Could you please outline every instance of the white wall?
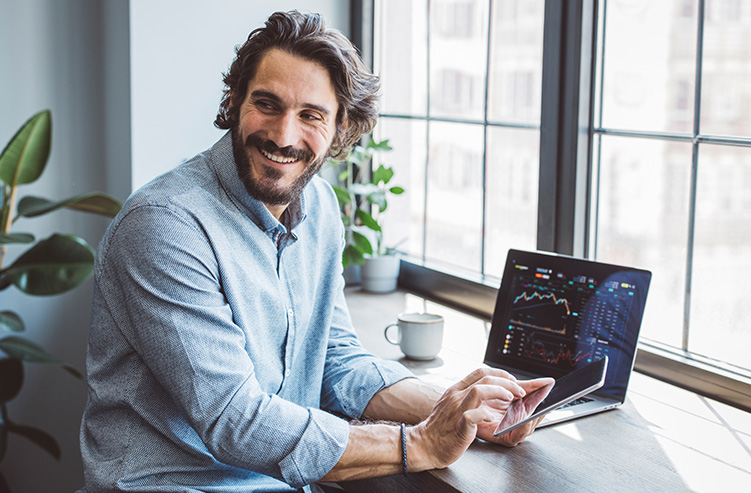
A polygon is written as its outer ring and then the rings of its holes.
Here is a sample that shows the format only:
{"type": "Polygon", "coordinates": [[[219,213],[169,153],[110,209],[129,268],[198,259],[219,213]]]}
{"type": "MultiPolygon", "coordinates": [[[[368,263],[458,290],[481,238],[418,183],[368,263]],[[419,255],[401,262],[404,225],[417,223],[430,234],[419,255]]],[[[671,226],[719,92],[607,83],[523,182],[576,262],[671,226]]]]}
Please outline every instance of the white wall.
{"type": "Polygon", "coordinates": [[[321,13],[330,25],[348,33],[349,2],[345,0],[250,1],[244,0],[194,0],[172,1],[131,0],[131,64],[133,189],[209,147],[224,134],[213,125],[223,89],[222,74],[227,71],[235,55],[235,46],[243,43],[251,31],[262,24],[272,12],[296,9],[321,13]]]}
{"type": "MultiPolygon", "coordinates": [[[[133,189],[210,145],[222,135],[212,126],[222,89],[221,76],[234,58],[234,48],[273,11],[294,9],[321,12],[332,26],[348,32],[349,2],[345,0],[274,1],[224,0],[0,0],[0,149],[32,114],[44,108],[52,109],[53,125],[52,152],[47,170],[37,183],[21,188],[21,193],[60,199],[91,190],[108,191],[123,201],[133,189]]],[[[77,433],[86,396],[85,385],[58,368],[26,364],[26,382],[20,396],[9,404],[10,419],[47,430],[59,441],[64,452],[59,463],[21,437],[11,436],[1,470],[14,492],[70,492],[84,485],[77,433]]],[[[83,371],[92,286],[90,281],[70,293],[51,297],[29,297],[11,288],[0,292],[0,309],[19,312],[28,327],[25,336],[83,371]]],[[[109,220],[105,218],[61,210],[45,217],[18,221],[13,231],[28,231],[43,239],[54,231],[76,233],[96,246],[109,220]]],[[[9,251],[9,261],[19,253],[18,249],[9,251]]]]}
{"type": "MultiPolygon", "coordinates": [[[[52,149],[47,168],[38,182],[20,188],[20,196],[35,195],[59,199],[94,190],[108,189],[107,183],[116,179],[109,170],[129,167],[129,124],[125,124],[125,134],[112,139],[110,129],[117,131],[118,125],[108,126],[107,121],[117,114],[119,119],[129,120],[128,85],[107,84],[107,71],[119,63],[122,72],[123,47],[127,82],[127,4],[94,0],[3,0],[0,5],[0,146],[4,147],[15,132],[31,115],[45,108],[52,109],[52,149]],[[110,26],[107,19],[118,20],[110,26]]],[[[25,439],[12,435],[0,469],[15,492],[72,491],[83,483],[78,441],[78,430],[86,393],[85,383],[55,367],[27,364],[25,384],[19,397],[9,404],[9,419],[44,429],[57,439],[64,452],[59,463],[25,439]]],[[[92,285],[90,281],[77,289],[59,296],[35,297],[24,295],[12,287],[0,293],[0,309],[10,309],[20,314],[28,327],[25,336],[83,371],[92,285]]],[[[56,231],[78,234],[95,246],[109,221],[105,218],[79,213],[60,211],[43,217],[17,221],[13,231],[29,231],[41,239],[56,231]]],[[[13,261],[20,249],[10,249],[8,261],[13,261]]]]}

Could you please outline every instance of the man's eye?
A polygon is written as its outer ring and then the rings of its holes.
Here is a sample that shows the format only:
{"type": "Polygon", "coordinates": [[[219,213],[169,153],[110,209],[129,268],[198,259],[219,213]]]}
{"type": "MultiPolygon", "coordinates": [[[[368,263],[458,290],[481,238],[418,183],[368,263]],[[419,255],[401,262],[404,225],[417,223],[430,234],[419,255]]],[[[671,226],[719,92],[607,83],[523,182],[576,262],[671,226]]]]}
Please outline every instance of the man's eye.
{"type": "Polygon", "coordinates": [[[302,119],[312,121],[320,121],[321,117],[318,115],[310,113],[303,113],[301,116],[302,119]]]}
{"type": "Polygon", "coordinates": [[[255,104],[259,109],[264,110],[270,111],[275,109],[275,107],[272,103],[265,101],[256,101],[255,104]]]}

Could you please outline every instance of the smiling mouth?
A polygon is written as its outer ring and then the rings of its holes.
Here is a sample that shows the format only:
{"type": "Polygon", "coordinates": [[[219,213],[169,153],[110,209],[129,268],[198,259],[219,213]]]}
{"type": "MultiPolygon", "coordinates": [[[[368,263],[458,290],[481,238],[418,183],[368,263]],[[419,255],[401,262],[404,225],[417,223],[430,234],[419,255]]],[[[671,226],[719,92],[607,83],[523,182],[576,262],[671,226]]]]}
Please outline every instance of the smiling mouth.
{"type": "Polygon", "coordinates": [[[272,154],[259,147],[258,149],[264,157],[276,163],[283,164],[288,164],[296,162],[298,159],[294,157],[285,157],[272,154]]]}

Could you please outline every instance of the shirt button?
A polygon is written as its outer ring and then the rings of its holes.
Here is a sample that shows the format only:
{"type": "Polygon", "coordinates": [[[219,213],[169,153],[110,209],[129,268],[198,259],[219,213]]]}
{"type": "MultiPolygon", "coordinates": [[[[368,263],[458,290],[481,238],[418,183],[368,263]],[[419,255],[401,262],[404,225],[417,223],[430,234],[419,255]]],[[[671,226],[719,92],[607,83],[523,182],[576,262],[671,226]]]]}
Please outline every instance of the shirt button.
{"type": "Polygon", "coordinates": [[[290,318],[293,317],[293,313],[294,313],[292,309],[289,309],[288,311],[288,315],[290,318]]]}
{"type": "Polygon", "coordinates": [[[289,377],[291,373],[291,372],[288,368],[285,372],[285,377],[289,377]]]}

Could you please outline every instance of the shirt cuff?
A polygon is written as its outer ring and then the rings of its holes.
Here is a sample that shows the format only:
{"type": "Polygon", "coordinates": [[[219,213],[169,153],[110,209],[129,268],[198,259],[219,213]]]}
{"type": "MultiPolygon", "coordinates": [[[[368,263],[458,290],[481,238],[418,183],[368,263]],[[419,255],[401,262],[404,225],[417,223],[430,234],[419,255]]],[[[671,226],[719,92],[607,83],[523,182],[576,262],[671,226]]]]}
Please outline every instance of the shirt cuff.
{"type": "Polygon", "coordinates": [[[344,420],[321,410],[309,408],[310,420],[306,430],[291,452],[279,462],[280,471],[285,482],[294,487],[299,488],[322,478],[338,463],[346,448],[349,436],[349,424],[344,420]]]}
{"type": "Polygon", "coordinates": [[[375,359],[370,363],[372,371],[366,371],[350,372],[349,377],[335,385],[334,390],[341,405],[347,415],[357,418],[361,417],[367,405],[376,393],[406,378],[415,377],[412,372],[397,361],[375,359]]]}

